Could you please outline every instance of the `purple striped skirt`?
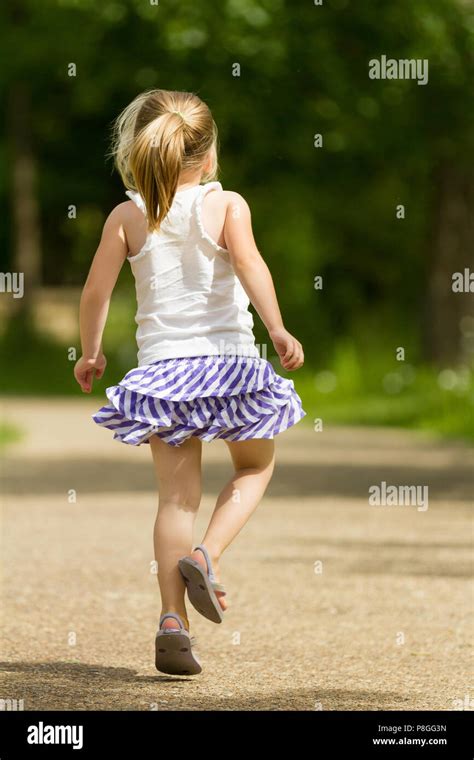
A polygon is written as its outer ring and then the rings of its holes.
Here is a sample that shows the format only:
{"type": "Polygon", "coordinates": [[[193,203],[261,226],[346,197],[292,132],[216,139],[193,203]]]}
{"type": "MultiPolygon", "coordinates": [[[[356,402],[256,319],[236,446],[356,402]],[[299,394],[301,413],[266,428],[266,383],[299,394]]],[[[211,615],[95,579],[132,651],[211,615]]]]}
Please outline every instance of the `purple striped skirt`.
{"type": "Polygon", "coordinates": [[[119,383],[106,389],[106,394],[110,403],[98,410],[92,417],[97,424],[112,430],[116,440],[133,445],[147,444],[154,433],[170,445],[178,446],[189,437],[196,436],[205,441],[221,438],[231,441],[237,441],[258,438],[271,438],[295,424],[306,415],[292,380],[279,376],[269,361],[261,358],[223,355],[166,359],[130,370],[119,383]]]}

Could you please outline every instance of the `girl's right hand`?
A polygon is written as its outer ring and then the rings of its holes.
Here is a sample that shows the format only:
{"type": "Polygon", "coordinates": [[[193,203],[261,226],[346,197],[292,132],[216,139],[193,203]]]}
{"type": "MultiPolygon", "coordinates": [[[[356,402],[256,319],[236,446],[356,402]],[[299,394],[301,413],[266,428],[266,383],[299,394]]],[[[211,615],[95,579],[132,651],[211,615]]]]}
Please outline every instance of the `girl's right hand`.
{"type": "Polygon", "coordinates": [[[82,391],[86,393],[91,393],[94,376],[99,380],[104,374],[107,362],[104,354],[100,354],[96,359],[87,359],[82,356],[76,363],[74,370],[74,376],[81,387],[82,391]]]}
{"type": "Polygon", "coordinates": [[[280,359],[281,364],[284,369],[288,371],[299,369],[304,364],[304,355],[303,348],[300,342],[282,327],[270,331],[269,334],[275,349],[280,359]]]}

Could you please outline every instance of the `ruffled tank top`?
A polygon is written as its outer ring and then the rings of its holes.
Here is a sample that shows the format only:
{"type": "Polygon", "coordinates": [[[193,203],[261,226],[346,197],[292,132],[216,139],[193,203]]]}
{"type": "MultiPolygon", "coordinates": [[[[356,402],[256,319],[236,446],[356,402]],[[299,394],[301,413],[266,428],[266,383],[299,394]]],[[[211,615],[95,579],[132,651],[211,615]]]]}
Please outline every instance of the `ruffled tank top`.
{"type": "MultiPolygon", "coordinates": [[[[149,232],[142,248],[136,255],[127,257],[135,279],[137,308],[135,320],[137,324],[138,366],[147,365],[162,359],[219,354],[259,357],[253,331],[253,316],[249,310],[250,301],[231,264],[229,252],[210,237],[203,227],[201,212],[203,198],[210,191],[223,189],[218,181],[177,191],[170,209],[158,232],[149,232]]],[[[139,193],[130,190],[125,193],[146,216],[146,206],[139,193]]]]}

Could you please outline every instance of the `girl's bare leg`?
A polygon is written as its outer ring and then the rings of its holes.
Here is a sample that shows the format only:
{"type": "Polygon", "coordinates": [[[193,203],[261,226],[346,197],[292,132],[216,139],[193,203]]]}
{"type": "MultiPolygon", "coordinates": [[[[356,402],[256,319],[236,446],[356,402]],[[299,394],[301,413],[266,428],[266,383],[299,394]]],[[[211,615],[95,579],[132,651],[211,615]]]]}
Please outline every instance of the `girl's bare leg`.
{"type": "MultiPolygon", "coordinates": [[[[243,527],[260,503],[273,473],[275,461],[274,441],[270,439],[252,439],[244,441],[226,442],[230,452],[235,470],[233,475],[220,493],[212,516],[202,542],[209,552],[216,578],[219,582],[219,561],[222,554],[243,527]]],[[[190,555],[205,568],[207,567],[203,552],[197,551],[190,555]]],[[[216,591],[222,610],[228,607],[224,596],[216,591]]]]}
{"type": "MultiPolygon", "coordinates": [[[[184,599],[185,593],[185,585],[178,567],[178,560],[191,552],[193,544],[193,528],[201,497],[201,458],[202,442],[196,437],[189,438],[178,447],[171,446],[153,434],[150,442],[155,468],[159,494],[159,504],[154,529],[154,552],[158,567],[158,577],[162,606],[161,613],[178,612],[189,631],[189,626],[184,599]]],[[[164,622],[163,627],[175,627],[175,621],[169,619],[164,622]]]]}

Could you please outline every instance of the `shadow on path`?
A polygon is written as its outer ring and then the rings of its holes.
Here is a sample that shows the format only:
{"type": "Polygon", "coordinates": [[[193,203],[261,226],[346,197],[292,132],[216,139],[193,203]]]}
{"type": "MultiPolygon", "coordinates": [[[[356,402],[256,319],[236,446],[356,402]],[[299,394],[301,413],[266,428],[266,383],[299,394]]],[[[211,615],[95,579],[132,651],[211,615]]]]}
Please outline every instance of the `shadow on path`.
{"type": "MultiPolygon", "coordinates": [[[[472,498],[473,481],[472,470],[467,466],[453,465],[447,470],[431,467],[412,465],[382,465],[339,463],[310,464],[297,462],[289,464],[279,461],[267,492],[269,498],[320,497],[335,497],[366,498],[370,486],[384,481],[388,484],[429,486],[429,501],[444,499],[468,500],[472,498]]],[[[5,459],[2,486],[4,494],[29,495],[64,494],[67,490],[74,488],[84,494],[136,492],[147,493],[157,490],[152,463],[115,461],[108,459],[63,459],[59,465],[46,458],[11,458],[5,459]]],[[[203,462],[203,487],[205,493],[217,494],[231,475],[232,471],[230,464],[210,463],[203,462]]]]}
{"type": "Polygon", "coordinates": [[[23,662],[10,663],[0,662],[0,670],[9,675],[7,687],[4,677],[4,689],[24,695],[26,711],[34,709],[41,710],[47,696],[48,710],[94,709],[99,710],[188,710],[211,711],[262,710],[267,711],[282,710],[315,711],[319,709],[356,710],[363,704],[366,710],[395,709],[408,701],[408,697],[391,691],[326,689],[315,686],[304,689],[276,689],[271,693],[267,692],[250,696],[240,695],[195,695],[195,690],[199,685],[199,678],[171,677],[159,674],[153,675],[138,675],[133,669],[108,667],[83,663],[71,663],[59,661],[47,663],[23,662]],[[179,693],[175,692],[178,686],[183,686],[179,693]],[[126,686],[126,693],[120,688],[126,686]]]}

